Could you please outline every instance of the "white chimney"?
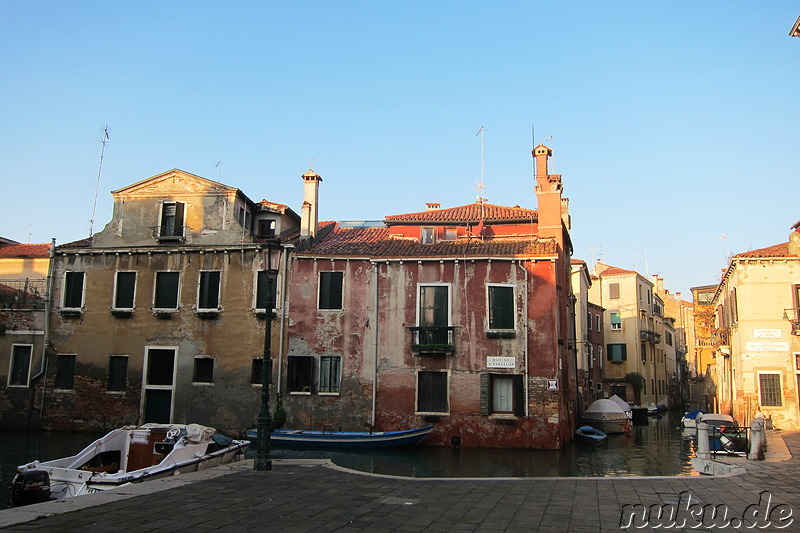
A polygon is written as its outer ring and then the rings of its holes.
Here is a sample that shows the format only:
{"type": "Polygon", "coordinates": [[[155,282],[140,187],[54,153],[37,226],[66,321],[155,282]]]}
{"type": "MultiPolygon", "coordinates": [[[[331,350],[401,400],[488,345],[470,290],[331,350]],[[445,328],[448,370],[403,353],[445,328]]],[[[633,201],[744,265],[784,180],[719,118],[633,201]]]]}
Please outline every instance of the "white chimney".
{"type": "Polygon", "coordinates": [[[301,238],[314,238],[318,227],[318,208],[319,184],[323,179],[310,168],[302,177],[304,181],[304,200],[301,211],[301,238]]]}

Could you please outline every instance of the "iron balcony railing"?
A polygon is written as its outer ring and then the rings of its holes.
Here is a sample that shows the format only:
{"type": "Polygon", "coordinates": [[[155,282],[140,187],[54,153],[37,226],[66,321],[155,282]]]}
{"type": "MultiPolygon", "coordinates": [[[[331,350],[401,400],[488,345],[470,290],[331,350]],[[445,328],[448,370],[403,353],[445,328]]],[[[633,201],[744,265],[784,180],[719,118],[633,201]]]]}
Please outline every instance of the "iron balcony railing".
{"type": "Polygon", "coordinates": [[[417,354],[430,353],[451,353],[455,350],[454,341],[454,326],[413,326],[408,328],[412,333],[412,351],[417,354]]]}
{"type": "Polygon", "coordinates": [[[640,342],[647,342],[652,344],[656,344],[660,343],[661,339],[661,334],[654,331],[648,330],[640,330],[640,342]]]}
{"type": "Polygon", "coordinates": [[[181,225],[179,226],[156,226],[152,228],[154,238],[161,242],[166,241],[184,241],[186,230],[186,225],[181,225]]]}
{"type": "Polygon", "coordinates": [[[47,281],[46,279],[0,279],[0,309],[32,309],[41,310],[45,308],[47,281]]]}

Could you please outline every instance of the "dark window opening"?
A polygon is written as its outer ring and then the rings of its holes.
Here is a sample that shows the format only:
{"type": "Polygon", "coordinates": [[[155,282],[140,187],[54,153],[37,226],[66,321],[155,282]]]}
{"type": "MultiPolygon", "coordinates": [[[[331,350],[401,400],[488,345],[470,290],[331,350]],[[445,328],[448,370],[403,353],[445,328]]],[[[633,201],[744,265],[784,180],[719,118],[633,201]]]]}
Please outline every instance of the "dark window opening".
{"type": "Polygon", "coordinates": [[[83,296],[84,272],[66,272],[64,279],[64,293],[63,308],[82,308],[83,296]]]}
{"type": "Polygon", "coordinates": [[[219,309],[220,278],[220,271],[204,271],[200,273],[200,279],[197,309],[219,309]]]}
{"type": "Polygon", "coordinates": [[[57,354],[57,364],[55,384],[55,389],[66,390],[70,390],[74,389],[74,382],[75,362],[76,358],[74,354],[57,354]]]}
{"type": "Polygon", "coordinates": [[[314,358],[310,356],[288,356],[287,386],[288,392],[296,392],[309,393],[311,392],[313,376],[313,366],[314,358]]]}
{"type": "Polygon", "coordinates": [[[489,286],[489,329],[500,329],[509,330],[514,329],[514,316],[515,312],[514,303],[514,294],[513,287],[497,286],[489,286]]]}
{"type": "Polygon", "coordinates": [[[146,385],[156,385],[169,386],[173,384],[173,380],[175,351],[170,349],[150,349],[148,352],[148,365],[146,377],[146,385]]]}
{"type": "Polygon", "coordinates": [[[421,371],[418,375],[418,394],[417,403],[419,412],[444,413],[448,412],[447,391],[447,374],[444,372],[431,372],[421,371]]]}
{"type": "Polygon", "coordinates": [[[156,282],[154,308],[159,309],[177,309],[178,305],[178,298],[179,276],[179,272],[156,272],[156,282]]]}
{"type": "Polygon", "coordinates": [[[250,383],[254,385],[263,385],[263,369],[264,367],[262,358],[253,358],[251,368],[251,376],[250,383]]]}
{"type": "Polygon", "coordinates": [[[159,234],[162,237],[182,237],[184,234],[184,204],[180,202],[167,202],[162,205],[161,224],[159,234]]]}
{"type": "Polygon", "coordinates": [[[126,390],[127,386],[127,376],[128,356],[110,356],[108,368],[108,390],[110,391],[121,392],[126,390]]]}
{"type": "Polygon", "coordinates": [[[271,311],[275,308],[277,296],[277,271],[273,270],[263,270],[257,272],[256,305],[256,309],[271,311]]]}
{"type": "Polygon", "coordinates": [[[320,272],[319,301],[318,309],[342,309],[343,272],[320,272]]]}
{"type": "Polygon", "coordinates": [[[133,309],[134,304],[136,273],[134,272],[116,272],[116,287],[114,305],[114,309],[133,309]]]}
{"type": "Polygon", "coordinates": [[[9,385],[16,386],[28,386],[32,349],[32,345],[14,345],[12,348],[12,354],[11,369],[9,377],[9,385]]]}
{"type": "Polygon", "coordinates": [[[214,365],[214,358],[208,357],[196,357],[194,360],[194,365],[193,382],[198,383],[213,383],[214,365]]]}

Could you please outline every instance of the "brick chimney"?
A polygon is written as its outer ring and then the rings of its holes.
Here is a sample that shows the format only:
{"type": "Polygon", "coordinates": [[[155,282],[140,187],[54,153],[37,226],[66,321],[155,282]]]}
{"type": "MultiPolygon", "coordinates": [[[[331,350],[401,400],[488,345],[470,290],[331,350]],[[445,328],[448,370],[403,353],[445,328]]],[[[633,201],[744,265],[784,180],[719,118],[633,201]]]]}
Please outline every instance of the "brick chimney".
{"type": "Polygon", "coordinates": [[[548,174],[548,159],[552,154],[552,150],[540,143],[532,152],[536,165],[536,184],[535,188],[538,204],[538,235],[543,238],[555,238],[562,248],[564,244],[564,231],[562,225],[568,217],[567,205],[562,204],[562,188],[561,175],[557,174],[552,175],[548,174]]]}
{"type": "Polygon", "coordinates": [[[441,203],[435,202],[427,202],[426,205],[426,210],[429,211],[433,211],[441,209],[441,203]]]}
{"type": "Polygon", "coordinates": [[[300,234],[301,238],[306,238],[313,239],[316,234],[318,226],[318,207],[319,183],[322,182],[322,178],[310,168],[308,171],[301,176],[304,181],[304,199],[301,211],[301,225],[300,234]]]}

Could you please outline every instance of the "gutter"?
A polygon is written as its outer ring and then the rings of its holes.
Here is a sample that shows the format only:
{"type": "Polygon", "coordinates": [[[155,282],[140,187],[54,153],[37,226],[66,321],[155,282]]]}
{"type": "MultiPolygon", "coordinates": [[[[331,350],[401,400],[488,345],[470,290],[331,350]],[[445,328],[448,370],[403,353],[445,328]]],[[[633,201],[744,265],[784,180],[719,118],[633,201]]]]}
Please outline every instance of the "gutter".
{"type": "MultiPolygon", "coordinates": [[[[44,336],[40,369],[30,380],[30,386],[31,390],[26,420],[26,430],[30,430],[34,404],[35,390],[34,383],[45,375],[47,370],[48,356],[48,349],[50,338],[52,303],[52,285],[55,253],[56,239],[52,238],[50,247],[46,293],[44,323],[44,336]]],[[[46,380],[44,378],[42,388],[42,396],[40,414],[39,418],[41,419],[43,415],[46,392],[46,380]]]]}

